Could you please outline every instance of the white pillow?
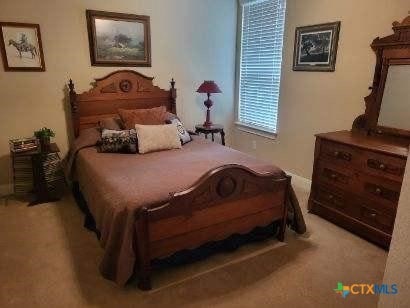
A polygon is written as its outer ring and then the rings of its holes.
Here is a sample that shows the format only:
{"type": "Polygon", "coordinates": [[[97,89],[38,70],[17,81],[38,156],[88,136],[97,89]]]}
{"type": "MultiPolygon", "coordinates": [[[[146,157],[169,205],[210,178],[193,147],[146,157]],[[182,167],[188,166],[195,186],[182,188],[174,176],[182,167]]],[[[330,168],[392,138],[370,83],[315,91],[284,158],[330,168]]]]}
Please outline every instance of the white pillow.
{"type": "Polygon", "coordinates": [[[137,134],[138,144],[138,152],[142,154],[161,150],[178,149],[182,148],[176,124],[154,125],[144,125],[136,124],[135,129],[137,134]]]}

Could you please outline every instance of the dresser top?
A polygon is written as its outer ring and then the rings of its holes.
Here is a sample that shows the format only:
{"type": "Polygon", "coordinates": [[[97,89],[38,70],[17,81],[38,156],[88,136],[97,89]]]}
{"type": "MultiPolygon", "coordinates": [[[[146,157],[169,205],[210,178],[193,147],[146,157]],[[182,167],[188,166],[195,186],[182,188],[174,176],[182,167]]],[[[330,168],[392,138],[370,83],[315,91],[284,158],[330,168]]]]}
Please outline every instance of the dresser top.
{"type": "Polygon", "coordinates": [[[391,155],[401,156],[402,157],[407,158],[409,151],[409,141],[404,141],[386,137],[372,136],[368,136],[353,132],[345,130],[346,131],[340,131],[325,133],[315,135],[320,138],[354,146],[368,150],[380,152],[391,155]]]}

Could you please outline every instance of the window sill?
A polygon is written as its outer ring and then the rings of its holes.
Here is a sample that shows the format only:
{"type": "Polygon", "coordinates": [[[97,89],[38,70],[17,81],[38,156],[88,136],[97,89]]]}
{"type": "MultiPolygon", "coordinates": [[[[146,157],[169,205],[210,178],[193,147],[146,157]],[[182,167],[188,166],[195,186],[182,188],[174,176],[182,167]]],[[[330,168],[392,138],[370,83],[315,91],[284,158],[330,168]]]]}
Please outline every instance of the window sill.
{"type": "Polygon", "coordinates": [[[235,124],[238,130],[248,133],[256,135],[270,139],[275,140],[277,139],[277,134],[272,132],[268,131],[245,124],[244,124],[240,122],[235,122],[235,124]]]}

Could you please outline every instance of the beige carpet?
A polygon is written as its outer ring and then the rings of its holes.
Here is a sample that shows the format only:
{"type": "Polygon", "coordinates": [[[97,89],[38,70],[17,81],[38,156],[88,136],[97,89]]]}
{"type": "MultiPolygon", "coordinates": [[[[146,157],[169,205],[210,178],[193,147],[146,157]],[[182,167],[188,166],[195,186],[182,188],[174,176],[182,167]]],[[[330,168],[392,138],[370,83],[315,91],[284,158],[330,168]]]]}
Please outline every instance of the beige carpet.
{"type": "MultiPolygon", "coordinates": [[[[309,234],[301,237],[288,230],[285,244],[272,240],[261,243],[248,245],[233,253],[219,254],[197,263],[154,273],[153,278],[154,291],[142,292],[133,283],[122,289],[99,276],[98,267],[102,252],[94,235],[82,228],[83,218],[71,196],[67,195],[62,201],[29,208],[22,202],[10,200],[6,206],[4,200],[0,207],[0,307],[305,307],[376,307],[377,297],[373,295],[364,296],[350,295],[344,300],[333,291],[339,281],[345,283],[381,283],[387,255],[385,251],[314,215],[305,214],[309,234]]],[[[299,199],[305,211],[308,194],[303,189],[295,187],[299,199]]]]}

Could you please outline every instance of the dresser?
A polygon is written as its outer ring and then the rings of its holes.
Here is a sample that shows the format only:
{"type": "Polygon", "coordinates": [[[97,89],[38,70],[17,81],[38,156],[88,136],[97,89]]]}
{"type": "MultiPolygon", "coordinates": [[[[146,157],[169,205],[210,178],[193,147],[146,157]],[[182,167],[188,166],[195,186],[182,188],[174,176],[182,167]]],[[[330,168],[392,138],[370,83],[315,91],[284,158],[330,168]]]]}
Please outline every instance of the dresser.
{"type": "Polygon", "coordinates": [[[410,80],[410,15],[401,22],[393,22],[393,34],[383,37],[376,37],[370,45],[376,56],[373,84],[368,88],[372,91],[365,99],[365,113],[356,117],[351,130],[326,133],[316,135],[316,139],[311,191],[308,208],[310,213],[316,214],[354,233],[387,249],[389,248],[395,221],[402,183],[410,145],[410,89],[408,81],[410,80]]]}
{"type": "Polygon", "coordinates": [[[375,136],[365,136],[361,134],[349,131],[340,131],[316,135],[315,155],[311,194],[309,201],[309,212],[316,214],[365,238],[386,248],[389,247],[408,153],[408,144],[404,142],[388,140],[384,138],[375,136]]]}

